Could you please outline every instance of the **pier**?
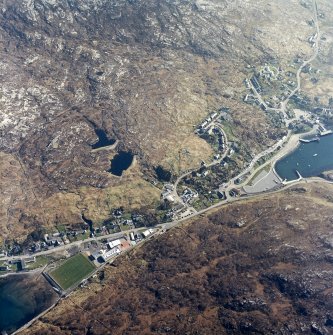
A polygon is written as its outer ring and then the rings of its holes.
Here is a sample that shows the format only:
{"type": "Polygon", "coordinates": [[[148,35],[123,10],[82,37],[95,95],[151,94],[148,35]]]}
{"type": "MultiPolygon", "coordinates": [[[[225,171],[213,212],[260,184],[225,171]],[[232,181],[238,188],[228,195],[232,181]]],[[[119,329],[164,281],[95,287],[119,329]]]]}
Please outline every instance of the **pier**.
{"type": "Polygon", "coordinates": [[[300,142],[305,143],[309,143],[317,141],[319,142],[320,141],[320,137],[316,136],[318,137],[316,137],[309,139],[299,139],[300,142]]]}
{"type": "Polygon", "coordinates": [[[303,178],[299,171],[297,170],[295,170],[296,173],[298,177],[298,180],[301,180],[303,178]]]}
{"type": "Polygon", "coordinates": [[[320,136],[325,136],[333,133],[333,131],[331,130],[324,130],[326,131],[322,131],[318,134],[320,134],[320,136]]]}

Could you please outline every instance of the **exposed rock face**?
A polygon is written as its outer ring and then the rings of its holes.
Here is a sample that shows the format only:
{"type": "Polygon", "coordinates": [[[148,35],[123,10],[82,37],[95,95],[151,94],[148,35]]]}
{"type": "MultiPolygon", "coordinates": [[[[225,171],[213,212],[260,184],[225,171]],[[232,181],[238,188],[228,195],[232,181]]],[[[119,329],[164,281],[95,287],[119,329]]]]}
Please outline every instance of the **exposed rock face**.
{"type": "Polygon", "coordinates": [[[326,171],[328,172],[323,172],[321,175],[322,177],[327,179],[331,181],[333,181],[333,171],[326,171]]]}
{"type": "Polygon", "coordinates": [[[81,334],[89,329],[89,334],[197,334],[218,335],[263,334],[267,335],[302,334],[332,334],[333,325],[332,282],[333,278],[332,227],[332,202],[323,200],[323,194],[333,195],[332,186],[306,184],[306,193],[291,190],[256,200],[229,205],[180,229],[174,229],[120,259],[110,267],[103,270],[102,280],[92,279],[88,287],[77,291],[22,334],[81,334]],[[237,227],[236,222],[244,222],[243,227],[237,227]],[[292,226],[288,222],[299,223],[292,226]]]}
{"type": "MultiPolygon", "coordinates": [[[[311,11],[299,5],[297,1],[269,4],[264,1],[254,4],[249,1],[155,1],[26,0],[19,3],[13,0],[4,0],[0,15],[0,79],[2,83],[0,91],[0,150],[13,156],[22,168],[21,173],[30,181],[26,181],[39,199],[60,192],[76,192],[83,187],[88,187],[93,193],[96,188],[105,188],[122,183],[105,172],[109,166],[110,152],[91,153],[91,144],[97,141],[94,128],[103,128],[110,138],[119,139],[119,148],[137,154],[139,165],[153,171],[152,167],[160,164],[177,173],[178,150],[185,148],[192,154],[186,168],[195,166],[203,159],[208,159],[212,152],[208,144],[193,134],[193,125],[197,124],[211,111],[222,106],[230,107],[235,123],[235,134],[242,140],[249,151],[255,151],[271,142],[280,131],[272,128],[262,110],[242,104],[244,69],[247,63],[255,64],[273,58],[278,62],[292,59],[295,49],[299,53],[311,53],[305,38],[313,31],[304,20],[311,17],[311,11]],[[270,28],[272,20],[277,23],[270,28]],[[294,38],[296,29],[299,34],[294,38]]],[[[15,210],[22,211],[22,207],[28,207],[23,203],[15,210]]]]}

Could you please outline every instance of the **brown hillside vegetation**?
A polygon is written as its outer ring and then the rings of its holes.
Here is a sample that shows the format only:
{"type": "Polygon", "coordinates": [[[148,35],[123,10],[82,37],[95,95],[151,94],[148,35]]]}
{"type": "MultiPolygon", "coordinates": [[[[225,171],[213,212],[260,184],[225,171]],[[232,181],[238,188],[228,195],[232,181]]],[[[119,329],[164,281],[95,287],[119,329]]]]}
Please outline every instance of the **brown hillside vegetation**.
{"type": "Polygon", "coordinates": [[[298,54],[307,59],[313,52],[308,39],[315,29],[307,23],[312,17],[312,9],[296,0],[282,0],[277,3],[265,0],[220,1],[118,0],[3,0],[0,15],[0,158],[1,191],[0,196],[0,241],[17,239],[21,241],[37,228],[53,229],[58,225],[75,225],[81,223],[80,214],[85,207],[89,209],[88,215],[95,223],[107,219],[111,209],[124,205],[129,211],[141,206],[153,209],[160,196],[151,184],[144,182],[144,178],[156,178],[155,168],[161,165],[177,176],[181,171],[198,167],[202,160],[209,161],[213,156],[213,149],[206,141],[194,134],[194,130],[209,114],[222,108],[228,110],[228,121],[235,139],[242,144],[242,157],[257,153],[273,143],[286,131],[276,127],[262,109],[243,102],[246,91],[244,79],[252,76],[255,68],[265,63],[273,63],[286,68],[298,54]],[[122,150],[136,155],[137,167],[125,172],[121,178],[107,172],[110,168],[110,160],[122,150]],[[109,139],[118,140],[118,146],[112,150],[92,151],[92,145],[98,142],[97,129],[102,129],[109,139]],[[131,184],[129,195],[118,202],[119,189],[126,187],[131,184]],[[179,152],[186,149],[190,156],[180,160],[179,152]]]}
{"type": "Polygon", "coordinates": [[[64,299],[58,306],[21,334],[113,334],[208,334],[332,334],[333,320],[332,284],[333,274],[333,187],[322,184],[306,184],[295,186],[284,192],[265,196],[260,199],[232,204],[180,228],[175,228],[168,233],[147,243],[141,248],[119,259],[114,266],[110,266],[86,288],[80,289],[69,298],[64,299]]]}

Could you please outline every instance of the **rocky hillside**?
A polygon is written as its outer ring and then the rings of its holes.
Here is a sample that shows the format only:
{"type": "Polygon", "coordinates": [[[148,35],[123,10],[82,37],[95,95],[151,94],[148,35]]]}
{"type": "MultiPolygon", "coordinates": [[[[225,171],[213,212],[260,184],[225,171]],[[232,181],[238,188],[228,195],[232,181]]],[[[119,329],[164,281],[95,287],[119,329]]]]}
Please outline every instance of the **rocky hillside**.
{"type": "Polygon", "coordinates": [[[306,23],[311,17],[311,11],[296,0],[273,3],[264,0],[256,1],[152,0],[125,1],[95,0],[2,0],[0,16],[0,148],[2,160],[0,173],[2,180],[0,200],[2,205],[0,216],[2,237],[20,237],[22,231],[30,232],[37,224],[48,226],[55,222],[76,223],[83,208],[88,208],[93,219],[101,219],[107,215],[108,209],[121,204],[117,201],[107,205],[107,199],[114,196],[114,187],[120,188],[127,184],[142,186],[130,188],[133,206],[150,205],[158,200],[158,191],[142,180],[142,172],[152,175],[155,167],[159,164],[177,174],[178,152],[184,148],[192,155],[185,168],[197,166],[202,159],[208,159],[212,154],[211,146],[193,134],[193,128],[210,112],[222,107],[229,107],[233,122],[233,132],[250,153],[270,144],[281,130],[273,128],[263,111],[256,107],[243,104],[245,69],[270,60],[283,64],[290,62],[297,52],[306,56],[312,52],[306,39],[314,30],[306,23]],[[125,150],[137,155],[137,166],[120,179],[107,173],[114,151],[91,152],[91,145],[97,141],[95,130],[104,129],[109,138],[120,141],[116,150],[125,150]],[[142,197],[142,193],[153,195],[149,199],[142,197]]]}
{"type": "Polygon", "coordinates": [[[332,186],[304,184],[274,195],[265,196],[260,199],[230,205],[181,228],[176,228],[146,244],[140,249],[121,258],[113,265],[106,268],[84,288],[80,288],[72,295],[63,300],[59,305],[21,334],[65,334],[110,334],[115,335],[128,334],[181,334],[220,335],[261,334],[270,335],[299,334],[328,335],[333,333],[332,281],[333,277],[332,186]]]}

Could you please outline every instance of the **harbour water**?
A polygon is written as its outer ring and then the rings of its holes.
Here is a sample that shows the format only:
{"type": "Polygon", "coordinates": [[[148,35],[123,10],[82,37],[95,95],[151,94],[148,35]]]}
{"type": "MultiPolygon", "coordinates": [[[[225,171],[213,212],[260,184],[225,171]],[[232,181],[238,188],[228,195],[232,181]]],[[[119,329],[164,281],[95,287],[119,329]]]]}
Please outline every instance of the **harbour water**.
{"type": "Polygon", "coordinates": [[[276,163],[275,168],[276,171],[282,179],[286,179],[288,181],[298,179],[297,170],[301,175],[303,177],[308,177],[317,176],[324,171],[333,170],[333,135],[328,135],[320,137],[320,141],[315,141],[308,143],[301,143],[294,151],[283,158],[276,163]]]}
{"type": "Polygon", "coordinates": [[[10,275],[6,277],[0,278],[0,334],[7,332],[9,334],[21,327],[53,304],[57,298],[57,295],[46,281],[42,275],[38,274],[29,275],[25,274],[20,275],[10,275]]]}

